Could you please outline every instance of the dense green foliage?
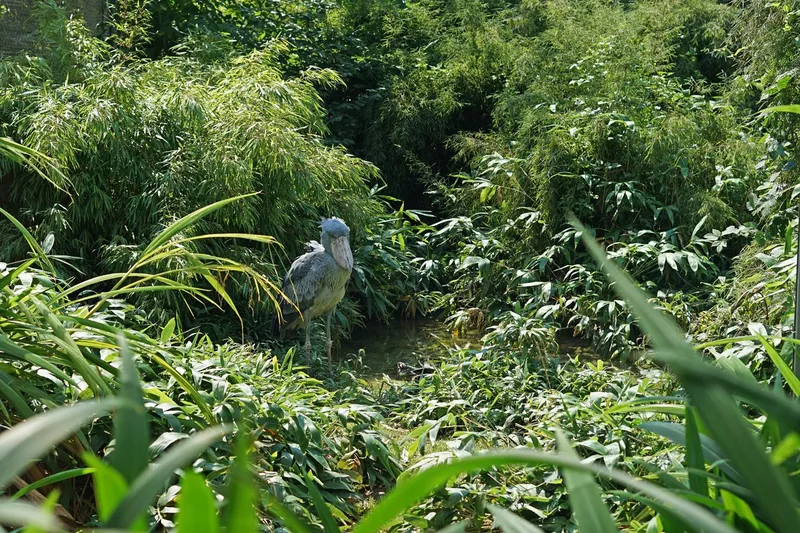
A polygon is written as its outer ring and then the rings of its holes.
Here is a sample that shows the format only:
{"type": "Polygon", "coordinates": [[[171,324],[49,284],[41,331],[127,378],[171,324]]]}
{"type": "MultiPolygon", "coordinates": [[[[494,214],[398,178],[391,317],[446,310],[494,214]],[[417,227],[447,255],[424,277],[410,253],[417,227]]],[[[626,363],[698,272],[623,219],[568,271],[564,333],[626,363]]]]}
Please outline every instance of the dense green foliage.
{"type": "MultiPolygon", "coordinates": [[[[732,2],[709,0],[214,0],[128,0],[111,3],[109,27],[99,39],[52,0],[43,0],[34,15],[41,25],[36,49],[0,60],[0,417],[11,429],[0,436],[0,483],[9,497],[50,498],[39,511],[29,510],[29,531],[55,529],[48,508],[75,525],[176,531],[391,530],[616,531],[791,531],[798,518],[798,405],[800,383],[790,370],[796,266],[798,80],[800,4],[796,1],[732,2]],[[365,381],[361,370],[383,354],[345,354],[333,375],[295,365],[295,341],[278,341],[268,329],[282,274],[307,241],[318,237],[318,219],[338,215],[351,226],[356,268],[335,322],[339,335],[375,322],[430,314],[479,341],[430,359],[424,377],[365,381]],[[8,450],[50,419],[65,421],[23,459],[8,450]],[[695,342],[703,360],[685,343],[673,321],[695,342]],[[649,294],[637,292],[616,266],[649,294]]],[[[21,524],[12,502],[0,500],[0,523],[21,524]]]]}

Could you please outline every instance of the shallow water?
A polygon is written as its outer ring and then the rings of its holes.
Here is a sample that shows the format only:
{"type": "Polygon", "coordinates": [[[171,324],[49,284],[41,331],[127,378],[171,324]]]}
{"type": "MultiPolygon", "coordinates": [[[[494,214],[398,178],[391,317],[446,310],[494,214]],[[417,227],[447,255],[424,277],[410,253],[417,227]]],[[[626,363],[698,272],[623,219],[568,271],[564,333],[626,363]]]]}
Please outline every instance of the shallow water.
{"type": "MultiPolygon", "coordinates": [[[[443,357],[451,348],[479,349],[482,345],[478,332],[456,337],[442,322],[432,319],[423,319],[414,321],[397,320],[389,324],[369,324],[366,328],[355,331],[350,339],[342,339],[338,359],[347,362],[360,376],[368,381],[378,379],[384,374],[398,378],[397,363],[402,362],[414,366],[443,357]]],[[[559,352],[551,355],[566,359],[579,354],[582,360],[591,360],[599,358],[591,349],[588,341],[566,337],[558,337],[559,352]]]]}
{"type": "Polygon", "coordinates": [[[397,363],[402,362],[414,366],[424,361],[434,360],[445,355],[452,348],[471,348],[476,349],[481,346],[479,334],[463,337],[455,337],[443,323],[432,319],[413,320],[397,320],[387,325],[381,324],[370,324],[364,329],[355,331],[350,339],[343,339],[339,351],[339,359],[349,361],[352,367],[359,355],[360,349],[364,351],[361,357],[358,374],[367,380],[378,378],[384,374],[398,378],[397,363]]]}

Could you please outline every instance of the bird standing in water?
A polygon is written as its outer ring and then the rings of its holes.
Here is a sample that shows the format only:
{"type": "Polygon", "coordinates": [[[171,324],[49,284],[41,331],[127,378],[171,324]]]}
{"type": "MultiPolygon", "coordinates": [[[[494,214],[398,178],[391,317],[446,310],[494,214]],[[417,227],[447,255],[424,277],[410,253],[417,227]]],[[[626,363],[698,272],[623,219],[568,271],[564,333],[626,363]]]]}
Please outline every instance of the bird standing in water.
{"type": "Polygon", "coordinates": [[[353,268],[353,257],[349,242],[349,229],[342,219],[334,217],[322,220],[320,243],[313,241],[307,245],[307,252],[296,259],[292,264],[283,282],[282,291],[289,300],[281,303],[281,313],[287,329],[296,329],[302,324],[306,334],[305,346],[307,365],[311,362],[310,322],[316,318],[327,313],[326,336],[326,346],[329,372],[331,368],[331,352],[332,344],[330,328],[332,316],[338,304],[342,299],[353,268]]]}

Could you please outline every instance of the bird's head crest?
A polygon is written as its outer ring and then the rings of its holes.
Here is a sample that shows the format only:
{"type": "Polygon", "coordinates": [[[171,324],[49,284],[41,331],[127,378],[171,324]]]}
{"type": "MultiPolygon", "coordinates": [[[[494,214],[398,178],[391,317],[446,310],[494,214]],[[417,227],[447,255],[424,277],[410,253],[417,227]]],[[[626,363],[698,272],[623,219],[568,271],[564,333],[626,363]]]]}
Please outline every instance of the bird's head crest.
{"type": "Polygon", "coordinates": [[[320,225],[323,233],[326,233],[332,236],[342,236],[349,235],[350,231],[348,227],[343,220],[337,217],[333,217],[329,218],[323,218],[320,225]]]}

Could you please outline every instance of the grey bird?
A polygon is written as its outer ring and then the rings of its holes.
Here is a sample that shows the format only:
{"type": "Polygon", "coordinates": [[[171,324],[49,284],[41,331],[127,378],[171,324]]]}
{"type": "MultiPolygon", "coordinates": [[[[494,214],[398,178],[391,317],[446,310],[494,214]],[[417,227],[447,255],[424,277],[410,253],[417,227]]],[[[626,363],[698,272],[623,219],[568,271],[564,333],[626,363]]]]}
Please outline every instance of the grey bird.
{"type": "Polygon", "coordinates": [[[306,244],[306,253],[298,257],[292,264],[283,282],[282,291],[289,301],[284,300],[281,304],[281,314],[285,323],[283,327],[292,330],[303,325],[306,337],[305,346],[307,364],[311,364],[310,322],[318,317],[327,314],[326,335],[326,346],[329,372],[331,367],[331,352],[332,344],[330,328],[332,316],[338,304],[342,299],[353,268],[353,257],[349,242],[350,230],[343,220],[334,217],[322,220],[320,244],[315,241],[306,244]]]}

